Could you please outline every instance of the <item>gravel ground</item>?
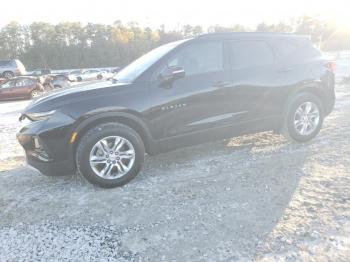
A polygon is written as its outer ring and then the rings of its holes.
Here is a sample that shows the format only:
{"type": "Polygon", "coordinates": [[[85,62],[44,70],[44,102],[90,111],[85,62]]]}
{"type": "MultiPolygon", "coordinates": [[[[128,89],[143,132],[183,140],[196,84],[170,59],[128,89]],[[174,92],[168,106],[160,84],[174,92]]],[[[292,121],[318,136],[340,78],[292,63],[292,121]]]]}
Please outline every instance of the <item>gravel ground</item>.
{"type": "Polygon", "coordinates": [[[0,261],[171,261],[349,261],[350,251],[350,85],[338,85],[337,90],[338,99],[335,110],[326,120],[319,136],[307,144],[296,144],[268,132],[182,149],[158,156],[146,158],[144,169],[136,179],[124,187],[108,190],[94,187],[78,176],[49,178],[41,175],[35,170],[23,165],[23,152],[14,139],[18,111],[28,102],[0,103],[1,114],[0,135],[0,168],[7,171],[0,172],[0,261]]]}

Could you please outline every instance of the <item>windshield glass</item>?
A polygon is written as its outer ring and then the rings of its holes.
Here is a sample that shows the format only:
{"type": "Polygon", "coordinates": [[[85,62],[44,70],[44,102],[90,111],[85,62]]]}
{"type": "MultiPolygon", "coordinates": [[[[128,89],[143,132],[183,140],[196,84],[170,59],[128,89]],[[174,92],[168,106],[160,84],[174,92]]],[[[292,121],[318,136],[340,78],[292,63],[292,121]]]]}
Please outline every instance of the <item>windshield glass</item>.
{"type": "Polygon", "coordinates": [[[163,56],[169,52],[177,46],[188,40],[182,40],[178,41],[163,45],[147,53],[136,60],[127,66],[118,73],[117,74],[114,78],[114,79],[119,81],[122,82],[132,82],[138,77],[147,69],[151,66],[163,56]]]}

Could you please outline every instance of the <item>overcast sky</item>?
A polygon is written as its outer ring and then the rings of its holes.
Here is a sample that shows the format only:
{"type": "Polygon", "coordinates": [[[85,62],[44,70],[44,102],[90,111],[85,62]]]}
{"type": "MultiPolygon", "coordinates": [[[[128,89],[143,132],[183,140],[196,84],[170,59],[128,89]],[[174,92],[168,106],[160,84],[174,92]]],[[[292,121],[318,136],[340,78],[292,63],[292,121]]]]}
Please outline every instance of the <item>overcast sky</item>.
{"type": "Polygon", "coordinates": [[[281,21],[287,21],[291,18],[306,14],[319,16],[333,21],[342,26],[350,26],[350,0],[286,0],[238,0],[204,0],[200,1],[180,0],[171,1],[163,0],[121,0],[101,0],[97,1],[77,0],[59,0],[55,1],[45,0],[17,0],[13,1],[1,1],[0,27],[11,21],[17,21],[23,24],[28,24],[34,21],[41,21],[55,23],[66,21],[72,21],[102,23],[111,23],[118,19],[124,22],[135,21],[144,26],[157,27],[164,23],[168,29],[175,29],[178,25],[189,24],[195,25],[199,24],[205,27],[217,24],[224,26],[228,26],[238,23],[246,26],[253,27],[259,22],[264,21],[270,23],[281,21]]]}

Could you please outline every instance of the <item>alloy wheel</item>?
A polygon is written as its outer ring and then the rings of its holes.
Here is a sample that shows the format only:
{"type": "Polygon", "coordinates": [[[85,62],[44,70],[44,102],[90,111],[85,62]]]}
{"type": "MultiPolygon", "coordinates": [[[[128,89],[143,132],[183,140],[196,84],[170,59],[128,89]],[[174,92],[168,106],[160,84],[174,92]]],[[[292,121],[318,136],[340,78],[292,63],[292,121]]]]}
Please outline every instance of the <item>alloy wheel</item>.
{"type": "Polygon", "coordinates": [[[312,102],[303,102],[297,109],[294,115],[294,127],[297,132],[301,135],[303,136],[307,136],[313,133],[317,128],[320,122],[320,112],[318,107],[316,103],[312,102]]]}
{"type": "Polygon", "coordinates": [[[124,138],[119,136],[111,136],[100,139],[92,148],[89,156],[90,166],[96,175],[104,179],[114,179],[122,177],[130,171],[135,161],[135,150],[131,142],[124,138]]]}

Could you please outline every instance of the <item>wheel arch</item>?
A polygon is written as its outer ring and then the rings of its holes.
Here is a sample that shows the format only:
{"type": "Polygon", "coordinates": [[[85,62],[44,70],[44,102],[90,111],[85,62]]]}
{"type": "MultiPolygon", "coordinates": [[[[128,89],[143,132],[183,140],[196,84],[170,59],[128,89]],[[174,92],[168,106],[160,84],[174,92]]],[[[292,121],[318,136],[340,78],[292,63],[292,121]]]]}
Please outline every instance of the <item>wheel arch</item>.
{"type": "Polygon", "coordinates": [[[315,96],[319,99],[322,104],[323,108],[323,110],[326,110],[327,106],[326,99],[327,101],[327,96],[325,91],[323,90],[323,86],[321,82],[319,83],[312,82],[304,85],[302,85],[294,89],[294,91],[290,94],[289,95],[285,104],[285,106],[284,110],[286,110],[288,107],[290,103],[295,97],[304,93],[310,94],[315,96]]]}
{"type": "Polygon", "coordinates": [[[69,153],[74,156],[78,145],[81,138],[93,127],[97,125],[110,122],[114,122],[118,123],[123,124],[131,128],[138,133],[144,143],[146,152],[150,154],[154,151],[154,141],[148,127],[144,121],[138,116],[131,113],[125,112],[110,112],[106,113],[101,113],[88,117],[83,120],[76,126],[72,132],[77,133],[77,138],[75,142],[70,144],[69,153]]]}

